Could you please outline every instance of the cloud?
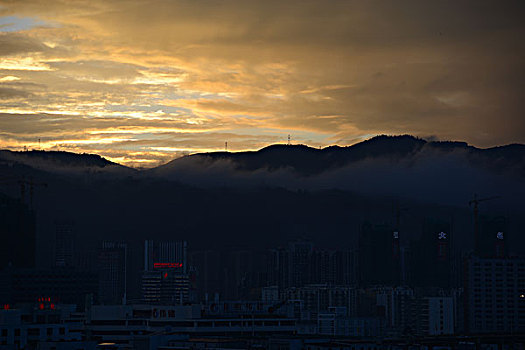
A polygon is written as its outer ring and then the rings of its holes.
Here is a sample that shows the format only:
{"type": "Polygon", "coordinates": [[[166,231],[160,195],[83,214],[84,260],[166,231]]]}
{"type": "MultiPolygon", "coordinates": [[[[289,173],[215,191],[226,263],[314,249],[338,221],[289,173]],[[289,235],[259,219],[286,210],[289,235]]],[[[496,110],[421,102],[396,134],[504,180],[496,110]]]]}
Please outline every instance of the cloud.
{"type": "Polygon", "coordinates": [[[40,52],[47,51],[48,47],[38,40],[18,33],[4,33],[0,32],[0,56],[5,56],[21,54],[40,52]]]}
{"type": "MultiPolygon", "coordinates": [[[[108,1],[79,2],[73,6],[66,1],[5,1],[0,15],[39,19],[55,25],[29,27],[19,32],[0,33],[0,77],[17,76],[19,85],[4,86],[26,92],[23,100],[1,99],[0,111],[9,114],[70,115],[51,122],[46,118],[33,119],[34,127],[20,119],[8,128],[10,140],[22,140],[29,131],[40,127],[56,137],[74,125],[75,132],[85,132],[84,138],[96,140],[95,130],[128,130],[139,142],[149,141],[148,147],[180,147],[161,145],[160,129],[173,128],[165,133],[177,143],[184,130],[193,135],[185,150],[192,153],[199,144],[203,150],[222,149],[225,140],[214,139],[209,135],[222,132],[251,137],[242,139],[243,149],[254,149],[291,133],[296,141],[315,145],[348,144],[372,134],[410,133],[421,136],[434,135],[440,139],[464,140],[480,147],[525,141],[523,55],[525,51],[522,2],[456,1],[425,2],[409,0],[392,3],[380,0],[366,1],[247,1],[235,0],[198,2],[189,0],[108,1]]],[[[126,152],[144,152],[131,147],[126,152]]]]}
{"type": "Polygon", "coordinates": [[[293,168],[270,169],[263,167],[253,171],[239,169],[237,164],[229,159],[213,159],[203,156],[195,156],[179,159],[162,167],[152,170],[154,175],[192,185],[205,188],[223,187],[240,188],[282,188],[313,191],[337,189],[366,195],[408,197],[424,202],[430,200],[438,203],[464,206],[474,193],[497,194],[505,199],[506,205],[512,204],[521,205],[521,199],[525,192],[524,181],[521,166],[500,169],[496,172],[484,167],[484,163],[470,161],[467,152],[459,150],[452,152],[444,153],[424,147],[419,153],[399,159],[378,158],[368,158],[330,169],[308,176],[299,176],[293,168]]]}
{"type": "Polygon", "coordinates": [[[30,95],[29,93],[21,90],[7,87],[4,87],[0,86],[0,100],[8,100],[22,98],[26,97],[30,95]]]}
{"type": "Polygon", "coordinates": [[[79,80],[83,80],[106,83],[113,83],[130,82],[134,79],[142,76],[139,71],[140,66],[110,61],[101,61],[97,60],[91,61],[81,60],[83,61],[57,61],[48,63],[51,68],[60,71],[60,74],[69,76],[79,80]]]}

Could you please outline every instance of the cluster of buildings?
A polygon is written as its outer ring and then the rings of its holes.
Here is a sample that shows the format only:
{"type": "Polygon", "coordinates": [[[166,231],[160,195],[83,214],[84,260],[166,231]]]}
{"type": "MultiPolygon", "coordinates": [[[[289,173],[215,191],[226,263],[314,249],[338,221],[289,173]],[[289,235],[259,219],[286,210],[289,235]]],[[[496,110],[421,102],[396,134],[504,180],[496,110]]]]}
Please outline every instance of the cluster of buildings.
{"type": "Polygon", "coordinates": [[[506,248],[507,222],[500,218],[485,220],[479,231],[474,251],[461,254],[453,248],[453,231],[449,222],[426,219],[418,240],[403,240],[403,232],[396,226],[365,223],[361,226],[358,246],[354,249],[318,250],[311,241],[303,239],[290,242],[287,246],[268,250],[239,249],[198,251],[189,249],[186,241],[143,241],[138,255],[127,242],[103,241],[89,263],[79,263],[75,258],[74,222],[57,221],[52,268],[36,268],[34,262],[34,243],[25,245],[20,242],[34,242],[34,222],[31,211],[10,202],[0,202],[6,208],[1,229],[12,249],[1,255],[0,288],[0,349],[90,349],[105,348],[178,349],[201,348],[231,349],[250,348],[302,349],[364,349],[427,348],[440,345],[450,349],[473,349],[482,344],[525,343],[525,257],[511,255],[506,248]]]}

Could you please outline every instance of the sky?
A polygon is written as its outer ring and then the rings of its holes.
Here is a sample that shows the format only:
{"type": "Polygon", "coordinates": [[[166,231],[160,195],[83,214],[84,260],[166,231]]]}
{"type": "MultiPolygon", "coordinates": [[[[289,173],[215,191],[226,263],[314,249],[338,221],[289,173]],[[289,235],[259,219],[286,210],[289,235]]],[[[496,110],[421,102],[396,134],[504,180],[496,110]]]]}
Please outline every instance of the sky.
{"type": "Polygon", "coordinates": [[[525,3],[521,1],[439,1],[265,0],[145,0],[141,1],[103,0],[0,0],[0,149],[38,149],[96,153],[121,164],[138,167],[152,167],[186,154],[224,150],[227,141],[228,151],[256,150],[270,144],[290,142],[319,147],[334,145],[350,145],[378,134],[410,134],[428,139],[466,141],[480,148],[512,143],[525,143],[525,39],[525,3]]]}

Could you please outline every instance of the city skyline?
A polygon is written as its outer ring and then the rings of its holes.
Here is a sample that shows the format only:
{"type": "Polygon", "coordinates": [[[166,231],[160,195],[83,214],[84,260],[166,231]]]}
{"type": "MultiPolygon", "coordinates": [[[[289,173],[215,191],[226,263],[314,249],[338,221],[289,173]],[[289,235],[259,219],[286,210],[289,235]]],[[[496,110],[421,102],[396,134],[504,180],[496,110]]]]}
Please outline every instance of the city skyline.
{"type": "Polygon", "coordinates": [[[525,5],[524,1],[311,0],[0,0],[0,311],[0,350],[147,350],[193,349],[426,350],[525,349],[525,134],[524,109],[525,5]]]}
{"type": "Polygon", "coordinates": [[[0,6],[0,148],[18,150],[28,148],[96,153],[124,165],[151,167],[188,153],[225,150],[225,141],[231,151],[256,150],[273,143],[286,143],[290,133],[293,142],[314,146],[350,145],[378,134],[410,134],[429,139],[465,141],[480,148],[525,141],[522,117],[522,58],[524,50],[521,3],[453,2],[426,3],[407,1],[393,5],[383,2],[265,2],[170,2],[153,0],[140,2],[118,1],[65,2],[4,1],[0,6]]]}

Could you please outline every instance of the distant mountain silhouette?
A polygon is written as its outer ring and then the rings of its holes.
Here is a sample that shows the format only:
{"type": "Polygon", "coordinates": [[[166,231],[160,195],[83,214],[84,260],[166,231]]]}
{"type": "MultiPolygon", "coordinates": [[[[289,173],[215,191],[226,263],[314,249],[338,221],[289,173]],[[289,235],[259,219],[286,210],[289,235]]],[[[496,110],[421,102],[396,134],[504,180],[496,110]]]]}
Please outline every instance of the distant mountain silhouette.
{"type": "Polygon", "coordinates": [[[177,159],[157,168],[139,171],[109,161],[97,155],[39,151],[21,152],[0,151],[0,178],[8,180],[0,184],[0,193],[29,202],[28,188],[23,199],[19,180],[31,178],[48,186],[36,186],[32,195],[38,221],[37,247],[41,264],[51,261],[56,220],[71,220],[75,222],[78,244],[83,249],[98,247],[101,240],[111,239],[133,241],[138,253],[144,239],[188,239],[192,247],[205,249],[237,244],[253,247],[274,247],[296,237],[309,236],[322,247],[349,247],[355,243],[362,220],[377,222],[392,222],[395,218],[395,202],[409,209],[402,216],[403,231],[414,237],[419,236],[422,220],[427,217],[435,217],[453,221],[457,247],[472,247],[472,210],[467,203],[476,192],[480,197],[499,196],[496,200],[484,202],[480,212],[492,215],[504,214],[509,217],[511,247],[524,251],[525,238],[521,233],[524,226],[525,199],[525,145],[513,145],[481,149],[459,142],[430,142],[407,135],[394,137],[381,136],[347,147],[334,146],[318,149],[302,145],[273,145],[254,152],[221,152],[197,154],[177,159]]]}
{"type": "MultiPolygon", "coordinates": [[[[31,170],[74,175],[95,174],[117,176],[163,177],[180,182],[187,182],[194,185],[209,184],[212,179],[214,185],[230,185],[232,181],[218,182],[213,179],[223,178],[242,177],[245,184],[255,179],[251,174],[257,174],[257,185],[284,186],[291,181],[276,182],[275,179],[267,183],[265,178],[275,177],[274,173],[286,174],[288,180],[315,177],[324,174],[333,174],[346,169],[346,175],[340,175],[338,179],[324,179],[334,182],[334,188],[347,188],[336,185],[342,178],[357,177],[356,173],[372,172],[373,177],[380,173],[397,175],[401,172],[415,172],[436,167],[447,177],[446,170],[465,173],[464,178],[468,177],[467,172],[477,172],[521,179],[525,178],[525,145],[514,144],[484,149],[473,147],[464,142],[440,141],[428,141],[408,135],[396,136],[381,135],[347,147],[333,146],[320,149],[302,145],[291,145],[277,144],[268,146],[257,151],[199,153],[175,159],[158,167],[139,171],[110,161],[96,154],[80,154],[58,151],[34,151],[18,152],[4,150],[0,151],[0,166],[13,165],[24,168],[20,173],[27,173],[31,170]]],[[[465,180],[450,179],[457,187],[465,180]]]]}
{"type": "Polygon", "coordinates": [[[307,176],[342,167],[364,160],[413,161],[430,156],[442,156],[453,153],[457,154],[473,165],[494,170],[498,172],[508,170],[525,176],[525,145],[515,144],[485,149],[481,149],[471,146],[464,142],[440,141],[428,141],[408,135],[396,136],[389,136],[381,135],[348,147],[332,146],[321,149],[314,148],[303,145],[287,145],[279,144],[266,147],[258,151],[240,152],[224,152],[200,153],[176,159],[153,170],[155,172],[165,173],[181,164],[190,162],[207,166],[217,161],[227,161],[232,163],[236,170],[247,171],[253,171],[263,169],[270,171],[287,168],[292,170],[298,175],[307,176]]]}
{"type": "MultiPolygon", "coordinates": [[[[496,172],[511,172],[525,177],[525,145],[513,144],[484,149],[477,148],[464,142],[450,141],[427,141],[410,135],[392,136],[381,135],[350,146],[331,146],[320,149],[300,144],[296,145],[277,144],[268,146],[256,151],[198,153],[175,159],[158,167],[141,171],[144,175],[151,174],[168,174],[190,164],[194,167],[208,167],[217,162],[228,162],[235,170],[250,172],[260,170],[268,171],[289,170],[300,176],[314,175],[364,161],[382,161],[397,162],[404,161],[409,164],[431,156],[438,158],[452,154],[456,154],[471,165],[492,170],[496,172]]],[[[19,152],[0,149],[0,162],[18,164],[41,170],[52,172],[58,171],[87,172],[110,172],[130,174],[138,171],[110,161],[97,154],[82,154],[60,151],[46,151],[36,150],[19,152]]]]}
{"type": "Polygon", "coordinates": [[[0,162],[7,164],[14,164],[27,166],[32,168],[49,172],[71,172],[75,173],[92,172],[134,172],[134,170],[119,164],[110,161],[97,154],[86,154],[88,153],[79,154],[70,152],[58,151],[30,150],[32,151],[18,151],[0,150],[0,162]]]}

